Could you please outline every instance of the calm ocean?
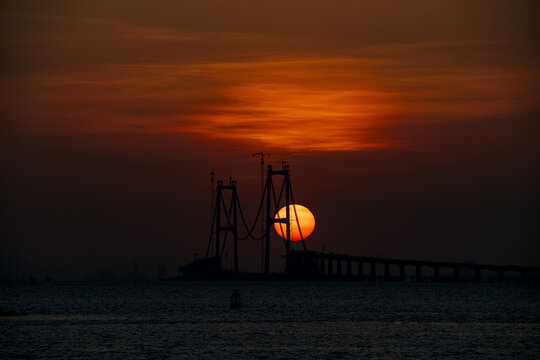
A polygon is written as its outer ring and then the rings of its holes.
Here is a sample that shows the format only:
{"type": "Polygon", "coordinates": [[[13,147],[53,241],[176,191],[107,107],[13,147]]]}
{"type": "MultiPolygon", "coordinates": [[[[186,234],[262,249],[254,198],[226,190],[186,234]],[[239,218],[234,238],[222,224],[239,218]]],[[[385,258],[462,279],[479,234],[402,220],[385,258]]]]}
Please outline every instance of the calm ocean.
{"type": "Polygon", "coordinates": [[[218,359],[257,358],[261,359],[334,358],[358,359],[363,358],[405,359],[432,358],[463,359],[540,359],[540,285],[513,284],[429,283],[208,282],[76,283],[53,282],[49,283],[5,283],[0,285],[0,309],[20,315],[0,317],[0,358],[64,359],[218,359]],[[244,306],[239,309],[230,309],[230,296],[234,288],[239,289],[244,306]]]}

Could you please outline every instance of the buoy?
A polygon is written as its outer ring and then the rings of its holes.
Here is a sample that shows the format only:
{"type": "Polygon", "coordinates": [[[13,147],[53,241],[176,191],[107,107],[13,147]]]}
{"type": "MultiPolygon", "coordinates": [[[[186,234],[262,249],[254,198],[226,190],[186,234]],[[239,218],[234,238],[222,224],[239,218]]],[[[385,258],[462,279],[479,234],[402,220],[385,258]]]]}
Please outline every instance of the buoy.
{"type": "Polygon", "coordinates": [[[231,298],[231,308],[239,308],[242,306],[240,294],[238,289],[233,289],[232,295],[231,298]]]}

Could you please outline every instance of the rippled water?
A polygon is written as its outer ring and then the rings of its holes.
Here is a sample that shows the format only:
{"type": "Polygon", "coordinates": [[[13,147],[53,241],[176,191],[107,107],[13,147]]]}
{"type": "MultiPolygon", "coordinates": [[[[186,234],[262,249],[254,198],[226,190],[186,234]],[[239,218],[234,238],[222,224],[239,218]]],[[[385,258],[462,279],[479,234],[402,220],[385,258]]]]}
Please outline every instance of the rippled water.
{"type": "Polygon", "coordinates": [[[513,284],[365,283],[265,282],[149,282],[145,283],[33,283],[0,285],[0,307],[19,316],[0,316],[0,358],[70,358],[263,358],[382,358],[397,359],[412,358],[485,359],[540,359],[540,286],[513,284]],[[229,299],[234,288],[240,289],[244,307],[231,310],[229,299]]]}

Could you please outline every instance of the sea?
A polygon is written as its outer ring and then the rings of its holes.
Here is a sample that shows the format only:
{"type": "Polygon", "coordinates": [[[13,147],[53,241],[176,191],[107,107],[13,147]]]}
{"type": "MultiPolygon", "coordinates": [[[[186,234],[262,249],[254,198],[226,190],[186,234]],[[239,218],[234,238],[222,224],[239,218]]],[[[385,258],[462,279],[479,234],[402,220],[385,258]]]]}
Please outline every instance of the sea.
{"type": "Polygon", "coordinates": [[[310,282],[276,281],[198,282],[157,281],[153,282],[66,282],[0,283],[0,309],[7,314],[0,316],[0,359],[365,359],[540,359],[540,284],[454,283],[310,282]],[[231,308],[231,296],[234,289],[239,289],[243,307],[231,308]]]}

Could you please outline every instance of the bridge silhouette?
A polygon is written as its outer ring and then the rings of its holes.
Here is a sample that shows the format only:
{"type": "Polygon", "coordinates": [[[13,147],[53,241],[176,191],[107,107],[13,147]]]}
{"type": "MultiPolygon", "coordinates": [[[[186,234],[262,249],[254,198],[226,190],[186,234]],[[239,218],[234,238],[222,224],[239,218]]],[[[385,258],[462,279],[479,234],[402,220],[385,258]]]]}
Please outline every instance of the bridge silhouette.
{"type": "MultiPolygon", "coordinates": [[[[237,182],[231,178],[228,185],[224,185],[222,181],[217,181],[215,201],[213,207],[212,224],[205,257],[179,268],[186,279],[230,279],[246,277],[239,272],[238,241],[264,241],[264,272],[258,278],[265,279],[273,278],[286,279],[321,280],[406,281],[406,267],[415,267],[414,279],[418,282],[425,280],[421,270],[426,267],[434,269],[430,281],[441,281],[440,269],[447,268],[452,271],[451,281],[460,281],[462,270],[467,269],[474,271],[474,281],[481,282],[481,271],[492,271],[497,273],[497,282],[504,282],[504,272],[512,271],[520,273],[522,282],[526,282],[530,272],[540,271],[540,267],[508,265],[499,265],[386,258],[320,253],[308,250],[299,226],[301,250],[294,250],[291,245],[291,217],[294,216],[298,224],[298,218],[295,207],[292,214],[289,205],[295,204],[290,179],[289,167],[282,161],[282,169],[276,171],[268,164],[266,180],[253,224],[248,225],[242,209],[237,190],[237,182]],[[283,243],[286,251],[284,276],[270,274],[270,259],[271,229],[275,223],[284,223],[286,228],[283,243]],[[224,271],[222,260],[229,234],[232,234],[233,265],[232,272],[224,271]],[[262,233],[256,237],[254,231],[264,209],[263,219],[265,219],[262,233]],[[274,185],[273,176],[282,176],[282,181],[278,197],[274,185]],[[286,209],[286,218],[279,218],[278,213],[281,208],[282,200],[286,209]],[[238,236],[239,218],[239,214],[245,236],[238,236]],[[392,276],[390,266],[399,266],[398,276],[392,276]],[[376,272],[378,264],[384,265],[384,270],[382,276],[376,272]],[[227,205],[224,193],[230,191],[227,205]],[[364,274],[364,264],[368,264],[369,271],[364,274]]],[[[214,199],[214,190],[211,197],[214,199]]]]}
{"type": "Polygon", "coordinates": [[[433,275],[429,280],[437,282],[441,280],[440,269],[447,268],[451,270],[453,275],[451,281],[460,281],[462,269],[471,269],[474,273],[474,282],[481,282],[481,274],[482,270],[497,272],[497,282],[504,282],[504,272],[514,271],[521,274],[521,281],[526,282],[528,278],[528,274],[535,271],[540,271],[540,267],[507,265],[495,265],[471,263],[448,262],[374,257],[344,255],[328,253],[319,253],[312,251],[292,251],[287,255],[289,266],[289,276],[294,279],[333,280],[344,280],[375,281],[379,279],[385,281],[406,281],[405,267],[415,267],[415,279],[417,283],[426,280],[422,273],[422,268],[427,267],[433,269],[433,275]],[[391,275],[390,266],[399,266],[398,278],[391,275]],[[384,265],[384,270],[382,276],[377,274],[377,264],[384,265]],[[364,266],[367,262],[370,272],[364,274],[364,266]],[[356,264],[355,269],[353,272],[353,264],[356,264]]]}

